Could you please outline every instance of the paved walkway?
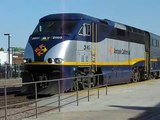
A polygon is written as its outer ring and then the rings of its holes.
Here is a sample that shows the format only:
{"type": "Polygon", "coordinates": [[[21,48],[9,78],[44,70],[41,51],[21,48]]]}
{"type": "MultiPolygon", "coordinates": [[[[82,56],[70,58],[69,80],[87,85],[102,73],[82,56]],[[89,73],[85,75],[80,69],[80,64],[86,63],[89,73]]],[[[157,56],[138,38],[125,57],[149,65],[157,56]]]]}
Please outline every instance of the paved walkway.
{"type": "Polygon", "coordinates": [[[6,83],[7,87],[7,93],[11,93],[15,92],[20,91],[20,90],[22,86],[21,83],[22,85],[22,79],[20,78],[12,78],[8,79],[0,79],[0,94],[3,94],[4,92],[4,86],[6,83]]]}
{"type": "MultiPolygon", "coordinates": [[[[81,100],[79,101],[79,105],[78,107],[76,102],[75,102],[68,104],[70,102],[76,100],[76,96],[70,96],[75,93],[68,93],[61,97],[62,99],[68,97],[68,99],[63,99],[65,100],[61,101],[61,105],[67,104],[61,108],[61,112],[58,111],[58,109],[47,112],[37,116],[39,117],[36,120],[156,120],[160,119],[160,80],[149,80],[151,81],[147,81],[138,83],[127,84],[115,86],[112,86],[108,88],[108,94],[106,97],[105,93],[106,89],[101,87],[100,92],[100,97],[98,100],[97,95],[97,90],[94,90],[90,91],[90,98],[88,103],[88,99],[87,95],[88,91],[81,91],[79,97],[81,100]]],[[[57,107],[58,103],[56,102],[52,102],[58,100],[58,97],[54,97],[47,100],[42,101],[38,103],[38,106],[42,106],[46,104],[48,104],[47,106],[53,107],[57,107]]],[[[23,119],[26,120],[35,120],[35,118],[36,117],[31,117],[33,118],[23,119]]]]}

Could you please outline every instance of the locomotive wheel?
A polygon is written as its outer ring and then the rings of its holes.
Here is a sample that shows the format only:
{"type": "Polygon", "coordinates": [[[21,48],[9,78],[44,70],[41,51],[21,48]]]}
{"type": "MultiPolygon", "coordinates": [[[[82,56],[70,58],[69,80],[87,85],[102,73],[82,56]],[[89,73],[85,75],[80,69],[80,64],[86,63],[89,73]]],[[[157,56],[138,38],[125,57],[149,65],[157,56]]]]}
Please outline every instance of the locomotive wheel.
{"type": "Polygon", "coordinates": [[[83,75],[78,74],[76,76],[81,78],[77,78],[73,81],[72,90],[77,90],[77,80],[78,82],[78,90],[81,90],[91,88],[96,86],[96,79],[94,76],[93,78],[91,74],[90,77],[88,73],[88,75],[84,77],[79,77],[83,75]]]}
{"type": "Polygon", "coordinates": [[[144,75],[144,80],[148,80],[149,78],[149,77],[146,72],[144,75]]]}
{"type": "Polygon", "coordinates": [[[132,80],[132,82],[139,82],[140,80],[140,74],[138,70],[137,72],[133,73],[132,80]]]}
{"type": "Polygon", "coordinates": [[[96,80],[94,76],[93,78],[91,74],[89,77],[86,77],[82,78],[82,84],[81,82],[82,86],[82,89],[86,89],[91,88],[96,86],[96,80]]]}
{"type": "Polygon", "coordinates": [[[75,76],[78,77],[74,79],[73,82],[71,91],[75,91],[74,90],[76,91],[77,89],[80,90],[82,89],[82,83],[81,85],[82,78],[80,76],[82,75],[78,74],[75,76]],[[81,78],[78,78],[79,77],[81,78]],[[77,83],[77,81],[78,81],[78,82],[77,83]]]}
{"type": "Polygon", "coordinates": [[[151,73],[149,77],[149,79],[155,79],[155,74],[153,73],[151,73]]]}
{"type": "Polygon", "coordinates": [[[154,78],[157,79],[159,78],[159,76],[158,72],[154,72],[154,78]]]}
{"type": "MultiPolygon", "coordinates": [[[[41,82],[43,83],[38,83],[39,87],[42,88],[47,88],[49,84],[48,82],[41,82]]],[[[47,77],[45,76],[39,76],[38,79],[39,77],[39,81],[46,81],[47,79],[47,77]]]]}
{"type": "Polygon", "coordinates": [[[86,89],[90,87],[91,87],[91,83],[89,86],[89,82],[90,78],[88,77],[84,77],[86,78],[82,78],[82,83],[81,81],[82,87],[82,89],[86,89]]]}
{"type": "Polygon", "coordinates": [[[89,84],[89,80],[91,79],[89,77],[78,78],[73,81],[73,90],[77,90],[77,88],[78,88],[78,90],[83,90],[83,89],[87,89],[88,87],[91,87],[91,84],[93,86],[92,83],[89,84]],[[78,81],[78,87],[77,87],[77,81],[78,81]],[[90,85],[90,86],[89,86],[90,85]]]}

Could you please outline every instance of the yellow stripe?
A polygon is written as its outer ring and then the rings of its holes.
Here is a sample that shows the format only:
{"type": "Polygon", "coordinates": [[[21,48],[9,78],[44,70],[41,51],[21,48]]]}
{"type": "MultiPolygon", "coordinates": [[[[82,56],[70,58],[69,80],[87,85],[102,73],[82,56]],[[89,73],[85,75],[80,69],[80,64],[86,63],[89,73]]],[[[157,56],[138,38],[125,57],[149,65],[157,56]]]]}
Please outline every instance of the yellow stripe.
{"type": "Polygon", "coordinates": [[[155,58],[156,59],[151,59],[151,62],[155,62],[159,61],[155,58]]]}
{"type": "MultiPolygon", "coordinates": [[[[38,62],[26,63],[29,65],[59,65],[74,66],[85,66],[96,65],[100,66],[115,65],[133,65],[139,62],[145,61],[145,59],[143,58],[136,58],[128,61],[116,62],[93,62],[95,63],[91,62],[65,62],[62,64],[51,64],[47,62],[38,62]]],[[[156,62],[158,60],[156,59],[151,59],[152,62],[156,62]]]]}
{"type": "Polygon", "coordinates": [[[30,63],[25,63],[23,64],[30,65],[53,65],[48,63],[48,62],[34,62],[30,63]]]}

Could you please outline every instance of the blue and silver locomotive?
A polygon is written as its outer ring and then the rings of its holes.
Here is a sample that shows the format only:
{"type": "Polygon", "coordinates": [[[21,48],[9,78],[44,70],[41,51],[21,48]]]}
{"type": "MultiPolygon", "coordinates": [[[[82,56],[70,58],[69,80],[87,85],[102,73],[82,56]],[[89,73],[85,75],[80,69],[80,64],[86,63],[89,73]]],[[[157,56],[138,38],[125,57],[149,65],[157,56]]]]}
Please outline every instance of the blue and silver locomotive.
{"type": "MultiPolygon", "coordinates": [[[[125,83],[133,81],[136,82],[142,80],[148,79],[150,76],[157,77],[159,76],[160,64],[160,37],[156,35],[143,30],[116,22],[111,21],[106,19],[100,19],[92,17],[82,14],[70,14],[67,13],[63,14],[54,14],[46,16],[40,19],[38,24],[34,31],[30,36],[27,44],[25,50],[24,57],[25,61],[24,65],[26,70],[22,74],[23,83],[24,82],[40,81],[44,80],[45,81],[59,78],[63,78],[77,76],[82,75],[104,74],[100,78],[99,84],[116,84],[125,83]]],[[[57,89],[57,82],[53,82],[49,83],[45,82],[38,85],[38,94],[52,94],[56,93],[57,89]]],[[[73,80],[66,80],[61,82],[62,91],[67,91],[73,88],[73,80]]],[[[23,88],[23,92],[31,92],[33,86],[29,85],[25,85],[23,88]]],[[[85,82],[81,82],[82,89],[85,89],[85,82]]],[[[97,83],[95,79],[91,82],[95,87],[97,83]]]]}

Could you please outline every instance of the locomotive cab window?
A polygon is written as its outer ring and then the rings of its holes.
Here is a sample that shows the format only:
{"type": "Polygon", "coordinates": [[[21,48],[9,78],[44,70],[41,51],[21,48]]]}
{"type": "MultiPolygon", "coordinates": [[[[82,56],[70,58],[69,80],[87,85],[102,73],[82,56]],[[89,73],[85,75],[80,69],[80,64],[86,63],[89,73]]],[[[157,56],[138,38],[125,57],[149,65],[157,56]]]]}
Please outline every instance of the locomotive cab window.
{"type": "Polygon", "coordinates": [[[80,28],[79,35],[88,36],[92,35],[91,34],[91,25],[89,24],[82,24],[84,25],[80,28]]]}
{"type": "Polygon", "coordinates": [[[53,33],[58,34],[63,33],[67,34],[71,33],[77,24],[77,22],[75,21],[43,21],[39,23],[33,33],[34,34],[45,32],[46,33],[53,33]]]}

